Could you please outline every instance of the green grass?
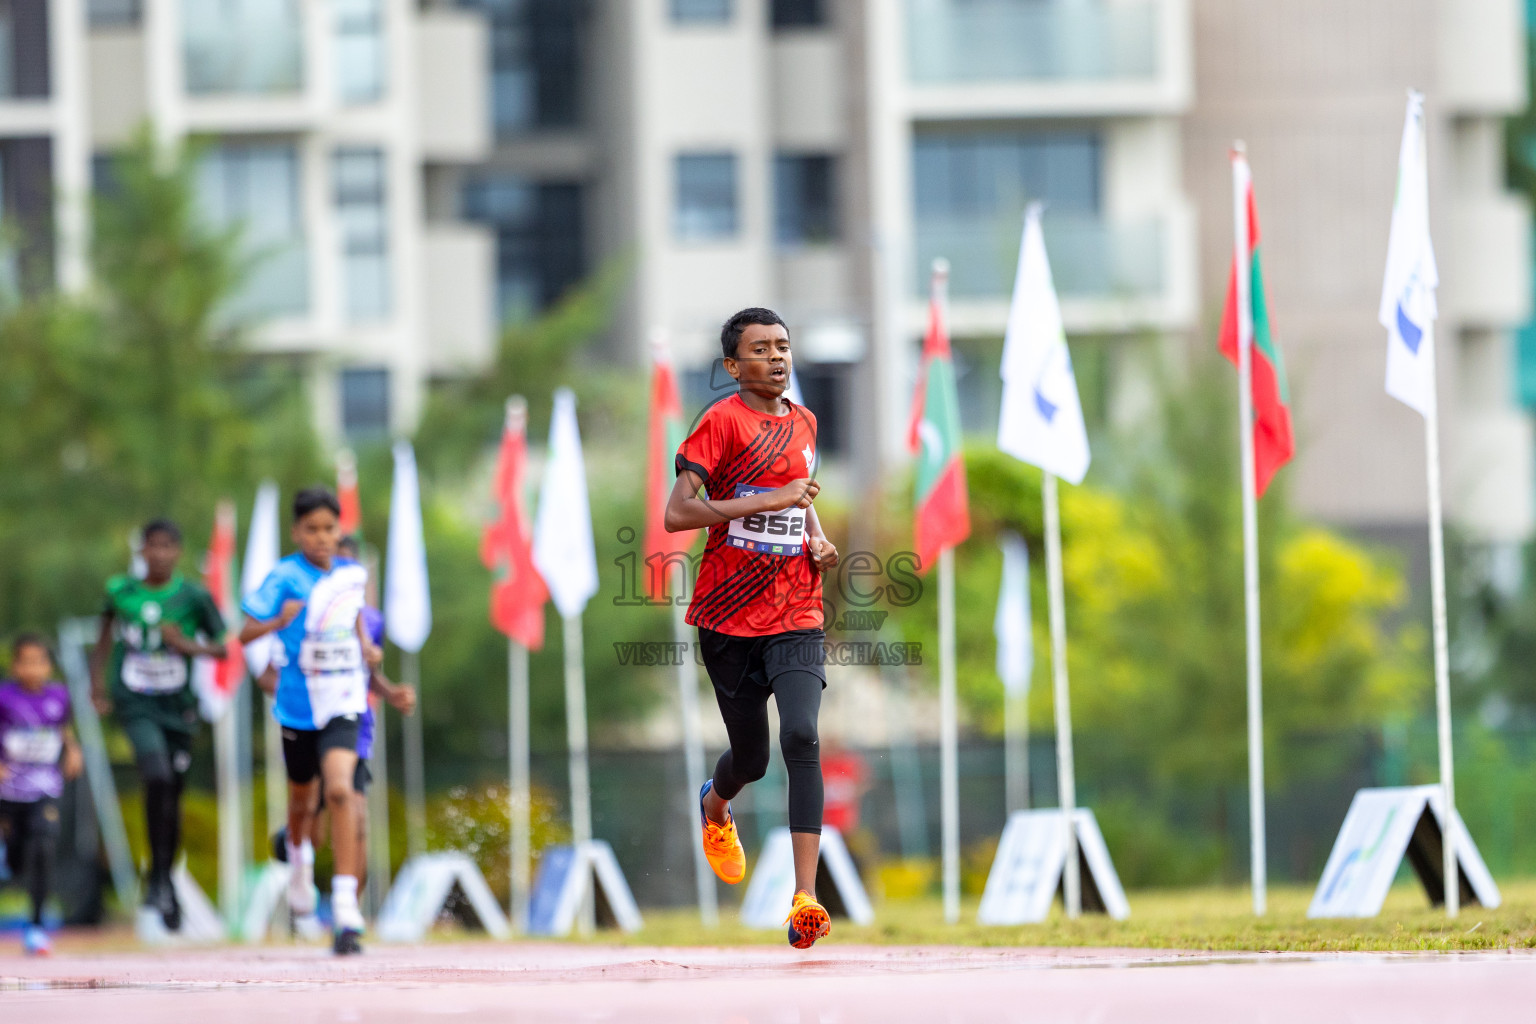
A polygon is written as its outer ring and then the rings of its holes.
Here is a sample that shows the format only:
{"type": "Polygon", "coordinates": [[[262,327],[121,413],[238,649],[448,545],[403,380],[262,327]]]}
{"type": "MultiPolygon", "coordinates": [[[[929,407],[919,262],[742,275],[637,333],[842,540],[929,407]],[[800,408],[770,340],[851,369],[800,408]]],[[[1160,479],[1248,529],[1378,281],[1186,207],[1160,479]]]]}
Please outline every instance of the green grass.
{"type": "MultiPolygon", "coordinates": [[[[874,925],[862,927],[834,919],[833,937],[836,942],[910,945],[1127,947],[1227,951],[1437,951],[1536,948],[1536,884],[1536,880],[1501,884],[1503,903],[1500,908],[1466,907],[1455,921],[1448,921],[1443,910],[1432,909],[1417,884],[1395,886],[1378,918],[1310,921],[1305,914],[1313,892],[1309,886],[1271,887],[1268,914],[1261,919],[1253,917],[1247,888],[1148,890],[1130,893],[1131,918],[1116,923],[1101,915],[1085,915],[1076,922],[1068,921],[1057,906],[1047,923],[1018,927],[995,927],[976,924],[976,899],[966,900],[959,925],[946,926],[938,899],[877,904],[874,925]]],[[[614,932],[600,931],[593,941],[648,945],[714,945],[783,944],[783,932],[747,929],[740,924],[735,908],[722,908],[722,924],[715,930],[702,930],[695,911],[646,909],[644,929],[619,939],[614,932]]]]}

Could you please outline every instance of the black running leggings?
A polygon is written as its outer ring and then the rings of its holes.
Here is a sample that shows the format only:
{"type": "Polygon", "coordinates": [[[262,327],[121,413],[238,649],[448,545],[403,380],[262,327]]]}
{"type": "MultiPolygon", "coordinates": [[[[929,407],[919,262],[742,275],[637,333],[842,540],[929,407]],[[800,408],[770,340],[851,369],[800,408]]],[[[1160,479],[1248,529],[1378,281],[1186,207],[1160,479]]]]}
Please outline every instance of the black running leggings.
{"type": "Polygon", "coordinates": [[[31,802],[0,801],[0,832],[4,833],[8,865],[13,876],[25,879],[31,902],[31,924],[41,926],[43,907],[50,889],[52,870],[55,862],[59,825],[58,803],[50,797],[31,802]]]}
{"type": "Polygon", "coordinates": [[[767,703],[770,691],[777,702],[780,720],[780,744],[788,774],[788,819],[791,832],[819,834],[822,826],[824,797],[817,724],[823,681],[819,674],[802,670],[788,670],[773,675],[770,688],[749,683],[739,687],[736,696],[727,696],[717,686],[715,693],[731,746],[719,758],[713,776],[715,792],[726,801],[735,797],[745,785],[765,777],[770,758],[770,742],[767,703]]]}

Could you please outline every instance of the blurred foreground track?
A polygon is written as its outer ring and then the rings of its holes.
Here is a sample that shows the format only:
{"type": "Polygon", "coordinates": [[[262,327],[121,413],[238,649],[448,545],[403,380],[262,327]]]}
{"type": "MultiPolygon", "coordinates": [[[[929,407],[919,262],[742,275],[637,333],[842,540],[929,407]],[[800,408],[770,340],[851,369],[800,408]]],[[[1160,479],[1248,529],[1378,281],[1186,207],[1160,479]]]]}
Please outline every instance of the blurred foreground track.
{"type": "Polygon", "coordinates": [[[366,956],[336,959],[318,948],[273,947],[169,953],[65,953],[47,960],[0,959],[0,1017],[10,1022],[161,1024],[169,1020],[237,1022],[400,1021],[449,1016],[464,1020],[678,1022],[745,1024],[869,1021],[1101,1021],[1158,1022],[1348,1020],[1359,1022],[1515,1019],[1525,1013],[1536,984],[1536,954],[1525,952],[1462,954],[1224,954],[1142,950],[869,946],[825,944],[805,953],[783,948],[646,948],[578,944],[465,942],[370,949],[366,956]]]}

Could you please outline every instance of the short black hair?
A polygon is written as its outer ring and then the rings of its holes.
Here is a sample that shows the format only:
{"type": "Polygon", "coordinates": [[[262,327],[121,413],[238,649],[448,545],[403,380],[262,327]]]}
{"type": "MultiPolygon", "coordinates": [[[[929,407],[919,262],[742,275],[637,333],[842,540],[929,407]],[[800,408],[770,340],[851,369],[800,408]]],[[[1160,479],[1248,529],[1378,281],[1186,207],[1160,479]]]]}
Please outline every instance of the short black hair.
{"type": "Polygon", "coordinates": [[[175,544],[180,545],[184,540],[179,526],[171,520],[166,518],[156,518],[143,526],[141,530],[141,542],[146,542],[155,534],[162,534],[175,544]]]}
{"type": "Polygon", "coordinates": [[[737,347],[745,327],[752,325],[770,326],[775,325],[787,328],[785,322],[775,311],[762,307],[749,307],[734,314],[722,325],[720,337],[723,358],[736,358],[737,347]]]}
{"type": "Polygon", "coordinates": [[[347,534],[338,540],[338,551],[345,548],[348,548],[357,553],[361,554],[361,547],[360,540],[356,534],[347,534]]]}
{"type": "Polygon", "coordinates": [[[51,646],[42,634],[34,632],[23,632],[14,637],[11,644],[13,661],[20,656],[21,651],[29,647],[40,649],[52,664],[54,660],[51,646]]]}
{"type": "Polygon", "coordinates": [[[322,485],[318,485],[301,490],[295,495],[292,508],[294,522],[299,521],[312,512],[322,508],[328,509],[336,516],[340,517],[340,507],[338,499],[330,489],[322,485]]]}

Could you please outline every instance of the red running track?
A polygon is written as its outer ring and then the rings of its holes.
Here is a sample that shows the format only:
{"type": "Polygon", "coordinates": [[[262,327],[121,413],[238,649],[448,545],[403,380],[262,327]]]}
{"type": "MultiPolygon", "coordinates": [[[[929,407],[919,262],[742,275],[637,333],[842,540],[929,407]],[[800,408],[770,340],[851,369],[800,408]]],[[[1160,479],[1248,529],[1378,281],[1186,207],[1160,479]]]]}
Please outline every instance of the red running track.
{"type": "Polygon", "coordinates": [[[867,1021],[1189,1024],[1240,1022],[1487,1024],[1536,1018],[1536,953],[1528,951],[1469,954],[1213,954],[1141,950],[838,946],[833,944],[804,953],[768,948],[634,948],[579,945],[474,942],[406,947],[373,946],[364,956],[339,960],[318,948],[269,947],[120,953],[62,953],[41,961],[0,955],[0,1021],[4,1024],[227,1024],[446,1020],[514,1022],[574,1021],[682,1024],[836,1024],[867,1021]]]}

